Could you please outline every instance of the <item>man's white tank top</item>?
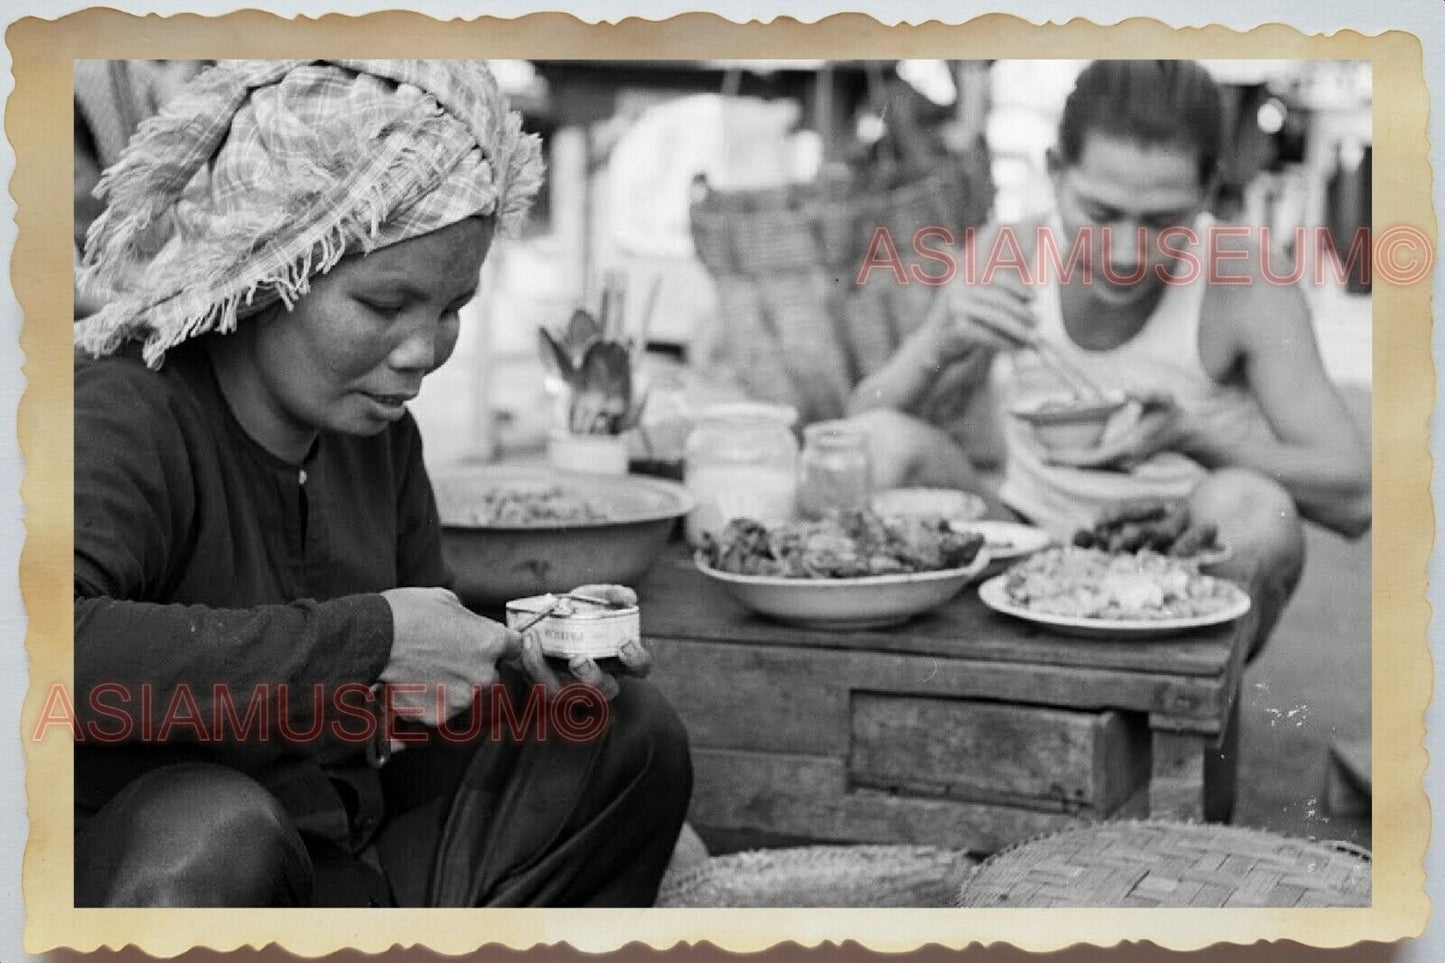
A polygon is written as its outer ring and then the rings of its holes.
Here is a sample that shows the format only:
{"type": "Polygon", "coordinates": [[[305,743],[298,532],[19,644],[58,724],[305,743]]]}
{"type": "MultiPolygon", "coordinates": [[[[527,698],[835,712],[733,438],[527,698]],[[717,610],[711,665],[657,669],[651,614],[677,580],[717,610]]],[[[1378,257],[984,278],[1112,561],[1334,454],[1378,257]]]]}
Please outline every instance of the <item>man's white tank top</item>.
{"type": "MultiPolygon", "coordinates": [[[[1113,349],[1098,351],[1081,348],[1070,338],[1064,326],[1058,278],[1053,272],[1034,299],[1039,334],[1097,384],[1131,393],[1168,392],[1192,419],[1210,423],[1217,434],[1232,438],[1270,430],[1253,396],[1242,387],[1220,384],[1205,369],[1198,349],[1200,320],[1208,273],[1207,266],[1194,281],[1167,285],[1156,307],[1135,336],[1113,349]]],[[[1189,457],[1175,452],[1162,452],[1127,472],[1079,469],[1045,463],[1029,426],[1007,413],[1013,408],[1068,389],[1032,350],[999,355],[991,375],[1007,442],[1005,478],[999,494],[1006,504],[1057,536],[1066,539],[1078,528],[1090,526],[1098,512],[1111,503],[1134,498],[1187,496],[1206,471],[1189,457]]],[[[1108,429],[1115,432],[1137,412],[1125,410],[1108,429]]],[[[1195,224],[1201,241],[1195,252],[1201,259],[1208,222],[1195,224]]],[[[1055,237],[1065,238],[1054,220],[1055,237]]]]}

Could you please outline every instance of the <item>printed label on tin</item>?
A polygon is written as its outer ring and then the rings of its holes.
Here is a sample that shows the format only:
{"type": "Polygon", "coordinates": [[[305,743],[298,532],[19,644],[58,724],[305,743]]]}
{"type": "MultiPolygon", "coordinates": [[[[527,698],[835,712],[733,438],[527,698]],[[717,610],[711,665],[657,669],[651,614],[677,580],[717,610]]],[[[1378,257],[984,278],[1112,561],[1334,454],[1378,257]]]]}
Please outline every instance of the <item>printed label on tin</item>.
{"type": "MultiPolygon", "coordinates": [[[[640,639],[640,616],[638,608],[617,610],[592,610],[584,614],[552,614],[533,627],[539,636],[543,653],[549,656],[568,658],[579,655],[594,658],[615,657],[623,644],[640,639]]],[[[544,607],[536,604],[537,599],[524,599],[508,604],[507,623],[510,628],[518,629],[535,619],[537,611],[544,607]]]]}

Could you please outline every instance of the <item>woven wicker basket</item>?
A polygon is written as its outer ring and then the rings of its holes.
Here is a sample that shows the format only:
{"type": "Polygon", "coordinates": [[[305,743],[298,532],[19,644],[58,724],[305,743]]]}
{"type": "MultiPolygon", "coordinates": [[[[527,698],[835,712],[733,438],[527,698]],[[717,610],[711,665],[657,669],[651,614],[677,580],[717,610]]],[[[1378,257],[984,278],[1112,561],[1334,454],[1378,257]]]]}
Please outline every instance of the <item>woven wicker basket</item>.
{"type": "Polygon", "coordinates": [[[868,846],[822,846],[750,851],[714,857],[692,868],[663,879],[655,906],[669,907],[951,907],[959,885],[975,862],[967,853],[935,847],[872,845],[868,846]]]}
{"type": "MultiPolygon", "coordinates": [[[[701,362],[727,371],[758,399],[794,405],[805,422],[840,416],[856,381],[878,369],[919,321],[934,289],[914,281],[901,286],[889,271],[874,272],[866,286],[854,282],[876,228],[887,228],[906,267],[924,260],[912,248],[914,234],[923,227],[943,226],[961,241],[964,230],[984,222],[992,205],[993,189],[987,155],[981,148],[950,160],[905,184],[891,186],[836,177],[786,188],[740,192],[702,191],[689,210],[697,255],[716,281],[719,305],[718,330],[700,333],[701,362]]],[[[934,261],[924,267],[936,276],[940,266],[934,261]]]]}
{"type": "Polygon", "coordinates": [[[1155,821],[1106,823],[1044,837],[1000,852],[979,866],[963,885],[956,905],[964,907],[1350,907],[1370,905],[1371,870],[1368,852],[1350,844],[1307,841],[1239,827],[1155,821]]]}

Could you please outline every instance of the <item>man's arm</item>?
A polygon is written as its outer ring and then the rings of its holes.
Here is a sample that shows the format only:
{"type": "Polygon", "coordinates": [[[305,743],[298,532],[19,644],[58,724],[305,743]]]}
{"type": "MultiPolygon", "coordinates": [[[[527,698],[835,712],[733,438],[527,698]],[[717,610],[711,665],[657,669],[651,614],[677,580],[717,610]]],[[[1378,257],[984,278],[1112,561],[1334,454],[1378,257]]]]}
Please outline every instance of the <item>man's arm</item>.
{"type": "Polygon", "coordinates": [[[912,414],[920,414],[941,378],[948,373],[961,391],[969,393],[979,385],[987,373],[991,353],[978,349],[959,359],[947,358],[939,346],[937,335],[924,324],[902,344],[885,365],[857,385],[849,399],[848,414],[853,415],[876,409],[890,409],[912,414]]]}
{"type": "MultiPolygon", "coordinates": [[[[848,414],[883,408],[918,415],[929,402],[935,389],[942,388],[956,395],[970,395],[986,379],[995,353],[1030,343],[1035,320],[1030,306],[1034,293],[1029,283],[1014,270],[999,270],[988,285],[968,282],[968,272],[939,287],[925,318],[882,368],[859,383],[849,399],[848,414]]],[[[994,223],[980,231],[969,249],[952,252],[956,264],[969,257],[986,266],[1003,231],[1015,242],[1010,250],[1020,252],[1027,266],[1034,258],[1037,225],[1032,223],[1008,228],[994,223]]]]}
{"type": "Polygon", "coordinates": [[[1234,326],[1246,380],[1277,438],[1216,439],[1205,436],[1188,438],[1185,451],[1208,467],[1228,465],[1249,468],[1275,479],[1290,493],[1304,516],[1351,538],[1363,534],[1371,525],[1371,472],[1368,447],[1339,394],[1325,372],[1304,298],[1298,289],[1254,279],[1253,285],[1215,289],[1223,292],[1210,315],[1234,326]]]}

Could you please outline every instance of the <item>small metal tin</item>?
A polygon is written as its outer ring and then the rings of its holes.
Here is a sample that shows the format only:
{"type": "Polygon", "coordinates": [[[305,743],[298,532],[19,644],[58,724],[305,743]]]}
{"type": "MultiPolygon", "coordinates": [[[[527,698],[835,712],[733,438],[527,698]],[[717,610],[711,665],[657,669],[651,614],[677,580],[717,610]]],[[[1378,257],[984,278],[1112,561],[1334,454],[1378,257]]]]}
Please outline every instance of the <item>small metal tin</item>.
{"type": "Polygon", "coordinates": [[[617,657],[625,643],[640,641],[640,611],[637,606],[613,607],[570,598],[559,599],[549,594],[513,600],[506,605],[507,626],[516,630],[536,619],[538,614],[553,606],[554,610],[534,626],[533,631],[538,633],[544,655],[562,658],[581,656],[596,659],[617,657]]]}

